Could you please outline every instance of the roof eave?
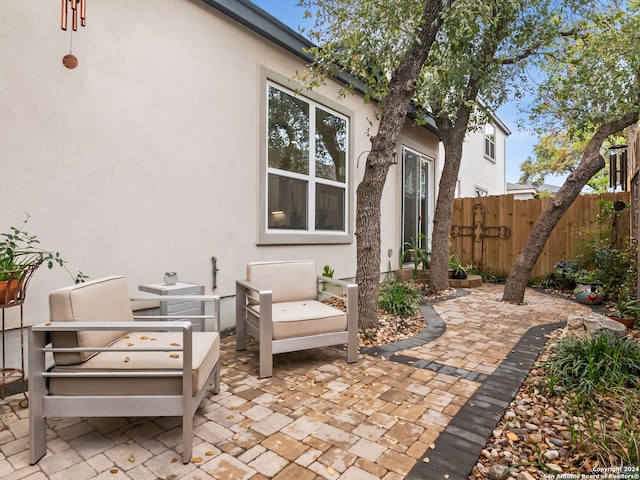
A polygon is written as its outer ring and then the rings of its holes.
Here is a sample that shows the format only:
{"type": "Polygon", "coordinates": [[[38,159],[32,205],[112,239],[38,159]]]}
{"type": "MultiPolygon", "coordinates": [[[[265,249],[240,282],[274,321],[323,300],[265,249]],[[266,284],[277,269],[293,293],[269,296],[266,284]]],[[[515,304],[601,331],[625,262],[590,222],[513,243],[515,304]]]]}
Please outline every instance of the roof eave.
{"type": "MultiPolygon", "coordinates": [[[[230,18],[301,59],[308,65],[313,62],[314,58],[307,50],[315,45],[306,38],[250,1],[246,0],[200,0],[204,3],[226,15],[230,18]]],[[[339,75],[336,79],[347,85],[351,85],[361,94],[365,93],[364,87],[361,81],[345,72],[339,75]]],[[[428,130],[437,135],[438,131],[433,119],[427,112],[427,121],[423,126],[428,130]]],[[[411,104],[406,115],[414,121],[418,118],[416,108],[411,104]]]]}

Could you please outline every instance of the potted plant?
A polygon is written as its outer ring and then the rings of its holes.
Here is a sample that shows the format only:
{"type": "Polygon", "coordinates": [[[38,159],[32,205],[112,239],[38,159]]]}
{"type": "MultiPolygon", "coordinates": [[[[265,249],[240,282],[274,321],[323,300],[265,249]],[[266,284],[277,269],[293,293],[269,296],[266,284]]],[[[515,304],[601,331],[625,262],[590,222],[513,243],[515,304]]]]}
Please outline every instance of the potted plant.
{"type": "Polygon", "coordinates": [[[77,283],[87,278],[82,272],[78,272],[75,276],[70,272],[59,252],[50,251],[40,247],[40,242],[37,236],[29,233],[25,230],[29,217],[28,213],[20,227],[10,227],[8,232],[0,233],[0,305],[13,305],[23,293],[30,276],[38,267],[45,262],[50,270],[56,264],[64,268],[77,283]]]}
{"type": "Polygon", "coordinates": [[[424,272],[429,268],[430,258],[430,252],[424,247],[420,247],[420,240],[426,239],[425,234],[419,234],[419,240],[417,243],[412,237],[410,242],[405,242],[403,246],[404,247],[403,258],[406,260],[410,260],[414,263],[413,272],[413,280],[418,281],[418,270],[421,264],[424,272]]]}
{"type": "Polygon", "coordinates": [[[463,265],[459,257],[454,253],[449,258],[449,267],[452,271],[452,278],[457,279],[466,279],[468,275],[468,271],[474,268],[472,264],[463,265]]]}
{"type": "Polygon", "coordinates": [[[620,293],[615,303],[616,311],[614,315],[608,317],[623,324],[629,329],[633,328],[637,318],[640,314],[640,300],[636,299],[630,299],[627,292],[623,290],[620,293]]]}

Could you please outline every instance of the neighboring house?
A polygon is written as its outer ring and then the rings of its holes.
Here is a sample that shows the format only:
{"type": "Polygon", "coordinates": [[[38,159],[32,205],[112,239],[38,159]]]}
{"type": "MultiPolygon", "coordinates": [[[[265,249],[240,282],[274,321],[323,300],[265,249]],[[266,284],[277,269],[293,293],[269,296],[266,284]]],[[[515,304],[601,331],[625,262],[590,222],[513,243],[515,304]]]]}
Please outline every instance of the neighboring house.
{"type": "MultiPolygon", "coordinates": [[[[309,92],[290,79],[308,63],[307,40],[247,0],[157,0],[148,3],[119,0],[91,3],[86,26],[73,33],[73,51],[80,63],[74,71],[64,68],[60,60],[69,51],[71,32],[59,30],[59,3],[27,0],[0,4],[0,34],[3,47],[0,56],[0,138],[3,199],[0,214],[0,232],[20,223],[26,211],[30,214],[29,230],[60,251],[72,269],[80,269],[92,278],[113,274],[125,274],[133,295],[140,283],[162,282],[164,271],[176,271],[180,280],[198,283],[223,297],[223,326],[232,326],[235,279],[244,278],[247,261],[312,258],[320,268],[330,264],[339,279],[356,276],[355,190],[362,177],[370,144],[369,133],[376,130],[374,106],[365,104],[359,96],[339,98],[340,81],[328,79],[324,86],[309,92]],[[212,256],[217,259],[217,285],[213,285],[212,256]]],[[[439,140],[434,125],[417,126],[407,117],[397,148],[397,165],[391,165],[382,199],[381,272],[399,266],[402,243],[423,233],[429,236],[442,161],[438,156],[439,140]]],[[[24,312],[27,325],[48,319],[47,293],[71,282],[61,269],[41,270],[32,281],[24,312]]],[[[475,163],[461,171],[461,186],[476,185],[492,194],[498,186],[480,179],[475,163]]],[[[504,134],[501,126],[495,132],[495,160],[480,159],[504,172],[504,134]]]]}
{"type": "Polygon", "coordinates": [[[546,192],[550,194],[554,194],[561,188],[557,186],[548,184],[543,184],[538,187],[534,187],[532,184],[528,183],[519,184],[515,183],[507,183],[507,194],[513,194],[515,200],[523,200],[535,198],[539,194],[546,192]]]}
{"type": "MultiPolygon", "coordinates": [[[[456,197],[475,197],[493,195],[500,195],[506,193],[506,139],[511,132],[498,117],[494,115],[491,121],[478,130],[468,132],[463,146],[462,157],[456,193],[456,197]]],[[[440,156],[444,159],[444,150],[441,145],[440,156]]]]}

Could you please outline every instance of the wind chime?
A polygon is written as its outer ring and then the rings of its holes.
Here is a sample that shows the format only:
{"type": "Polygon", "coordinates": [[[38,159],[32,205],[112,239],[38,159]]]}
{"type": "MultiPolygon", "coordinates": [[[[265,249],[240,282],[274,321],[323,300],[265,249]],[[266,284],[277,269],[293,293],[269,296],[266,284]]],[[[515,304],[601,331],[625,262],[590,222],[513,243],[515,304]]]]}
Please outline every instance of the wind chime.
{"type": "Polygon", "coordinates": [[[82,27],[86,26],[86,0],[61,0],[61,29],[66,31],[68,26],[69,4],[71,8],[71,21],[72,31],[70,35],[70,50],[69,54],[63,57],[62,62],[66,68],[73,69],[78,66],[78,59],[72,53],[72,39],[73,31],[77,31],[78,23],[78,18],[80,18],[80,24],[82,27]]]}
{"type": "Polygon", "coordinates": [[[628,163],[627,165],[627,145],[615,145],[610,147],[609,158],[610,171],[609,174],[610,187],[615,191],[616,187],[620,184],[622,192],[627,190],[628,163]]]}

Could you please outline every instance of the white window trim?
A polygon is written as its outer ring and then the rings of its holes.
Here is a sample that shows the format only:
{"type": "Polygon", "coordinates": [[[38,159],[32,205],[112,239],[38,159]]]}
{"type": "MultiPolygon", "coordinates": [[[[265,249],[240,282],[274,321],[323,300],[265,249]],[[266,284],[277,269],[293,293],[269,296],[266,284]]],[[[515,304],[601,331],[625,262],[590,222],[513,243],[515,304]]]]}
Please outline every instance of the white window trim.
{"type": "Polygon", "coordinates": [[[474,197],[477,198],[482,197],[489,196],[489,192],[486,188],[476,185],[474,185],[474,197]],[[477,195],[478,192],[483,192],[483,195],[477,195]]]}
{"type": "MultiPolygon", "coordinates": [[[[260,77],[259,161],[257,208],[258,225],[257,232],[257,245],[318,244],[351,244],[354,240],[353,227],[354,207],[354,192],[355,188],[353,184],[354,172],[353,140],[354,134],[354,112],[336,102],[324,97],[313,91],[306,91],[302,97],[306,100],[336,112],[348,119],[347,171],[345,175],[345,223],[346,231],[342,232],[328,231],[303,231],[295,230],[276,231],[268,229],[268,177],[269,169],[267,161],[268,85],[271,84],[290,93],[303,90],[302,86],[295,83],[287,77],[272,71],[262,66],[260,70],[260,77]]],[[[315,182],[330,185],[336,183],[325,179],[315,182]]],[[[310,189],[309,194],[310,209],[315,202],[310,189]]],[[[289,172],[290,176],[295,176],[294,172],[289,172]]]]}
{"type": "Polygon", "coordinates": [[[494,124],[488,123],[483,129],[483,150],[484,158],[494,163],[498,162],[497,161],[497,133],[496,135],[497,130],[494,124]],[[494,153],[493,157],[486,152],[486,143],[488,139],[493,145],[493,149],[494,153]],[[490,140],[487,135],[486,128],[488,126],[492,127],[493,131],[493,140],[490,140]]]}

